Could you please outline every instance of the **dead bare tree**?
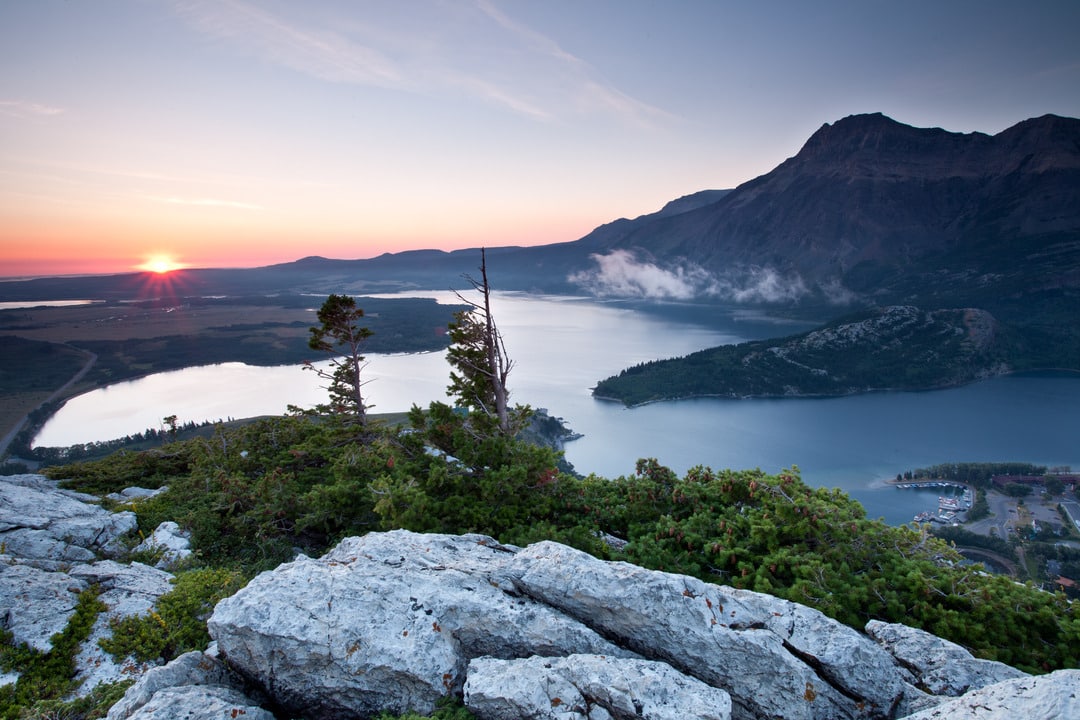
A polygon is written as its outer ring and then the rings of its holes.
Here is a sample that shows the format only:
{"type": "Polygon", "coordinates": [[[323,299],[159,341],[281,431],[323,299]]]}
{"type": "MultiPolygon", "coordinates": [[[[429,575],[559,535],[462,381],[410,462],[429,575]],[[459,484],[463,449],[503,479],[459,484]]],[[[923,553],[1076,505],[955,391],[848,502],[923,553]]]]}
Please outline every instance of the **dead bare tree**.
{"type": "Polygon", "coordinates": [[[457,398],[457,405],[474,408],[496,419],[500,431],[507,435],[516,432],[509,404],[508,376],[514,365],[507,353],[503,337],[496,324],[491,309],[491,289],[486,268],[486,251],[481,248],[480,279],[465,274],[466,279],[480,295],[480,301],[473,300],[455,291],[458,298],[471,308],[455,314],[455,321],[449,327],[451,345],[448,351],[448,360],[452,366],[449,393],[457,398]]]}

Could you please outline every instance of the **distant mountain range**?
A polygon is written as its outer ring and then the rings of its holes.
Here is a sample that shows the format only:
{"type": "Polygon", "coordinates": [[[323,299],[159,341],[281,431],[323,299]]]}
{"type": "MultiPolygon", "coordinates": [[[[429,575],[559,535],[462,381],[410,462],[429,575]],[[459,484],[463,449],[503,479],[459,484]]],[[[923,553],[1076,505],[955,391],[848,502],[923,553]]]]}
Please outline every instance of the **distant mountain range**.
{"type": "MultiPolygon", "coordinates": [[[[1024,121],[996,135],[915,128],[878,114],[853,115],[818,129],[797,154],[769,173],[729,190],[707,190],[674,200],[656,213],[610,222],[576,241],[542,246],[488,248],[488,265],[495,288],[681,300],[758,303],[844,308],[901,303],[932,307],[972,305],[1017,318],[1074,307],[1080,280],[1080,120],[1049,115],[1024,121]]],[[[312,256],[287,264],[244,270],[190,270],[183,273],[186,293],[377,291],[462,287],[461,274],[477,271],[478,250],[446,252],[432,250],[387,254],[366,260],[334,260],[312,256]]],[[[141,287],[139,274],[88,278],[59,278],[0,283],[0,300],[53,299],[130,295],[141,287]]]]}

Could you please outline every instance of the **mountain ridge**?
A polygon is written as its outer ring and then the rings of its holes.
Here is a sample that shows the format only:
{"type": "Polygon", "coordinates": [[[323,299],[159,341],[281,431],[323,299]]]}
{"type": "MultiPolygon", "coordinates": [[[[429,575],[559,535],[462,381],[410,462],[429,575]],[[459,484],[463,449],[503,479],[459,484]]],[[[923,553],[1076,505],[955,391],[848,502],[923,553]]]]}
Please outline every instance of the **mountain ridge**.
{"type": "MultiPolygon", "coordinates": [[[[728,190],[706,190],[676,198],[654,212],[605,223],[577,240],[530,247],[506,246],[487,248],[494,287],[509,290],[600,295],[624,292],[649,300],[648,284],[605,283],[605,272],[662,273],[685,284],[677,295],[660,298],[716,302],[769,302],[787,305],[820,305],[831,316],[854,304],[926,304],[937,307],[995,304],[988,308],[1001,318],[1029,315],[1025,303],[1037,293],[1075,293],[1080,286],[1080,120],[1050,114],[1024,120],[996,134],[911,127],[878,113],[851,115],[818,128],[794,155],[771,171],[728,190]],[[782,289],[777,292],[755,292],[762,282],[782,289]],[[603,266],[602,260],[618,252],[620,262],[603,266]]],[[[455,250],[413,250],[353,260],[310,257],[260,268],[186,270],[191,292],[280,291],[365,293],[451,287],[477,268],[478,248],[455,250]]],[[[0,300],[55,299],[129,293],[140,284],[127,274],[105,277],[45,279],[0,283],[0,300]]]]}
{"type": "MultiPolygon", "coordinates": [[[[922,260],[961,250],[961,264],[978,265],[971,252],[987,245],[987,238],[1007,238],[994,249],[1014,257],[1029,248],[1016,248],[1019,240],[1041,249],[1053,245],[1064,232],[1075,242],[1080,232],[1080,120],[1050,116],[1024,121],[996,135],[951,133],[938,128],[918,130],[878,114],[854,116],[821,127],[796,154],[770,172],[740,185],[713,204],[635,228],[614,245],[652,258],[687,258],[713,273],[731,273],[731,268],[772,267],[781,274],[798,275],[811,287],[838,282],[864,297],[875,292],[874,283],[864,278],[886,275],[891,284],[908,285],[902,277],[922,260]]],[[[1069,250],[1071,265],[1079,260],[1075,247],[1069,250]]]]}

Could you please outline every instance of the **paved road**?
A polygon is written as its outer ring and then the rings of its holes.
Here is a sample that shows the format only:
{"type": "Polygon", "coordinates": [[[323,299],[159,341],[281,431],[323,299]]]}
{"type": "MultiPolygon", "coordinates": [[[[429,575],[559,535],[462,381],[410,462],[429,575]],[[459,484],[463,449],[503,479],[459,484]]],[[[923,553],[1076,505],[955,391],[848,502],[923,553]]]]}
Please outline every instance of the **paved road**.
{"type": "Polygon", "coordinates": [[[1061,503],[1077,529],[1080,530],[1080,502],[1076,501],[1063,501],[1061,503]]]}
{"type": "Polygon", "coordinates": [[[991,491],[987,491],[986,496],[990,512],[990,516],[964,525],[965,529],[978,534],[987,535],[995,535],[1000,538],[1007,539],[1009,535],[1008,528],[1016,524],[1016,499],[991,491]],[[992,528],[996,532],[991,532],[992,528]]]}
{"type": "MultiPolygon", "coordinates": [[[[87,359],[82,368],[78,371],[63,385],[55,391],[37,407],[40,407],[59,398],[75,384],[81,380],[96,362],[98,358],[96,354],[86,350],[68,345],[66,346],[84,355],[87,359]]],[[[0,457],[5,453],[17,434],[21,431],[28,421],[28,415],[24,415],[9,432],[0,439],[0,457]]]]}

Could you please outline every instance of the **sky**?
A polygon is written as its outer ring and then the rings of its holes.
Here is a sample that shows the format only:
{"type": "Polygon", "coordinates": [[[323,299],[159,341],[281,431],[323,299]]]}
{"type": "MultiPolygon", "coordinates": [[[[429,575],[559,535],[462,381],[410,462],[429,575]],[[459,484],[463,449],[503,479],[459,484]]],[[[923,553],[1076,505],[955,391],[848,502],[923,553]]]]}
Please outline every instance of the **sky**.
{"type": "Polygon", "coordinates": [[[154,267],[253,267],[306,257],[362,258],[411,249],[547,244],[578,239],[600,224],[659,210],[669,200],[704,189],[731,188],[774,169],[823,125],[852,114],[878,111],[909,125],[994,134],[1030,117],[1051,113],[1080,118],[1080,2],[1069,0],[748,1],[700,0],[0,0],[0,277],[115,272],[154,267]]]}

